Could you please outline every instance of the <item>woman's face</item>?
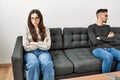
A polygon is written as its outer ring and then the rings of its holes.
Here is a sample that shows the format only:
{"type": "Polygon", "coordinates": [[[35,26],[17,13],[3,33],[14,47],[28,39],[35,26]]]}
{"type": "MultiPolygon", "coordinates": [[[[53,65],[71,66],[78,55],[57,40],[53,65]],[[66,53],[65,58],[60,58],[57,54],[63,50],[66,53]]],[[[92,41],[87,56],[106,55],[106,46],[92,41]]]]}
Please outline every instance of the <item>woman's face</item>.
{"type": "Polygon", "coordinates": [[[33,13],[31,16],[31,21],[34,26],[38,26],[38,25],[40,21],[40,19],[36,13],[33,13]]]}

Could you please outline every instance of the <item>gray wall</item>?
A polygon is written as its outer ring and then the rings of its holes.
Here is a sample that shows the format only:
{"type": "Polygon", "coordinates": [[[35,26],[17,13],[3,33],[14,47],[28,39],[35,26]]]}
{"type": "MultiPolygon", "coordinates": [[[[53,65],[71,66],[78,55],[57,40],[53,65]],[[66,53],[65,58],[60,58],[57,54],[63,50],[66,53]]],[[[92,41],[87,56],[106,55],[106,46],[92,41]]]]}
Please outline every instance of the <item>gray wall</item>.
{"type": "Polygon", "coordinates": [[[109,11],[109,17],[108,24],[110,24],[112,26],[120,26],[120,0],[0,0],[0,64],[9,63],[11,62],[10,58],[12,54],[17,36],[22,35],[23,35],[25,27],[27,26],[26,19],[27,21],[28,14],[31,10],[36,8],[40,10],[42,12],[44,19],[44,24],[48,27],[62,27],[60,28],[69,27],[87,27],[88,25],[96,22],[96,18],[95,13],[97,9],[102,8],[107,8],[109,11]]]}

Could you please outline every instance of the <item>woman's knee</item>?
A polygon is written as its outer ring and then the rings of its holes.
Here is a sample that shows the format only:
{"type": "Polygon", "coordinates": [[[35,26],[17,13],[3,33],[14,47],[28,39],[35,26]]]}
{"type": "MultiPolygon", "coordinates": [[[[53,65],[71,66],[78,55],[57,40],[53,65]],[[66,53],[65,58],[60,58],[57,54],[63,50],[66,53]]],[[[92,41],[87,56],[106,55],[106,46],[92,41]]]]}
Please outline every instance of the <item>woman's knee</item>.
{"type": "Polygon", "coordinates": [[[49,53],[43,53],[39,55],[39,58],[40,62],[46,62],[51,61],[51,57],[49,53]]]}
{"type": "Polygon", "coordinates": [[[32,61],[36,61],[37,59],[36,55],[32,53],[25,53],[24,58],[25,62],[32,61]]]}
{"type": "Polygon", "coordinates": [[[30,62],[26,63],[26,68],[29,69],[39,69],[40,64],[39,63],[38,61],[28,61],[30,62]]]}
{"type": "Polygon", "coordinates": [[[26,63],[26,67],[29,68],[35,67],[39,67],[39,62],[37,58],[34,54],[30,53],[26,53],[24,57],[26,63]]]}
{"type": "Polygon", "coordinates": [[[49,53],[42,53],[39,57],[39,58],[41,65],[46,66],[53,66],[53,63],[51,57],[49,53]]]}

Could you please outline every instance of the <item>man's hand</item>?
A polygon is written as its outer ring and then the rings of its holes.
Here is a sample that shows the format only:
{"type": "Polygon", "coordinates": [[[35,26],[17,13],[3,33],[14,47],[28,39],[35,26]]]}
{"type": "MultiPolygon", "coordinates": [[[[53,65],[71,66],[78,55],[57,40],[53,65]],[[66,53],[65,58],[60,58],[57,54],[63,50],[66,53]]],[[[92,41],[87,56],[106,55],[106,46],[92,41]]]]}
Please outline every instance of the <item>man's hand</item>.
{"type": "Polygon", "coordinates": [[[100,37],[95,37],[99,40],[100,40],[100,37]]]}
{"type": "Polygon", "coordinates": [[[49,38],[47,37],[45,37],[44,42],[48,42],[49,40],[49,38]]]}
{"type": "Polygon", "coordinates": [[[110,32],[107,37],[114,37],[114,32],[110,32]]]}
{"type": "Polygon", "coordinates": [[[33,45],[37,46],[39,44],[36,42],[30,42],[31,45],[33,45]]]}

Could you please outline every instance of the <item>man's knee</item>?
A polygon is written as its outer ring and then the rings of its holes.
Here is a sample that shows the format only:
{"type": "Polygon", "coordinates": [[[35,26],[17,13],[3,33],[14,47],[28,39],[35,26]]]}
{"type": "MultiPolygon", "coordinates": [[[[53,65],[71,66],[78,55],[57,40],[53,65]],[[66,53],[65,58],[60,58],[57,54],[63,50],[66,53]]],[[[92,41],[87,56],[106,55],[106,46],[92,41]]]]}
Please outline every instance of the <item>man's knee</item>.
{"type": "Polygon", "coordinates": [[[108,54],[104,56],[104,60],[108,63],[112,63],[113,59],[113,55],[112,54],[108,54]]]}

